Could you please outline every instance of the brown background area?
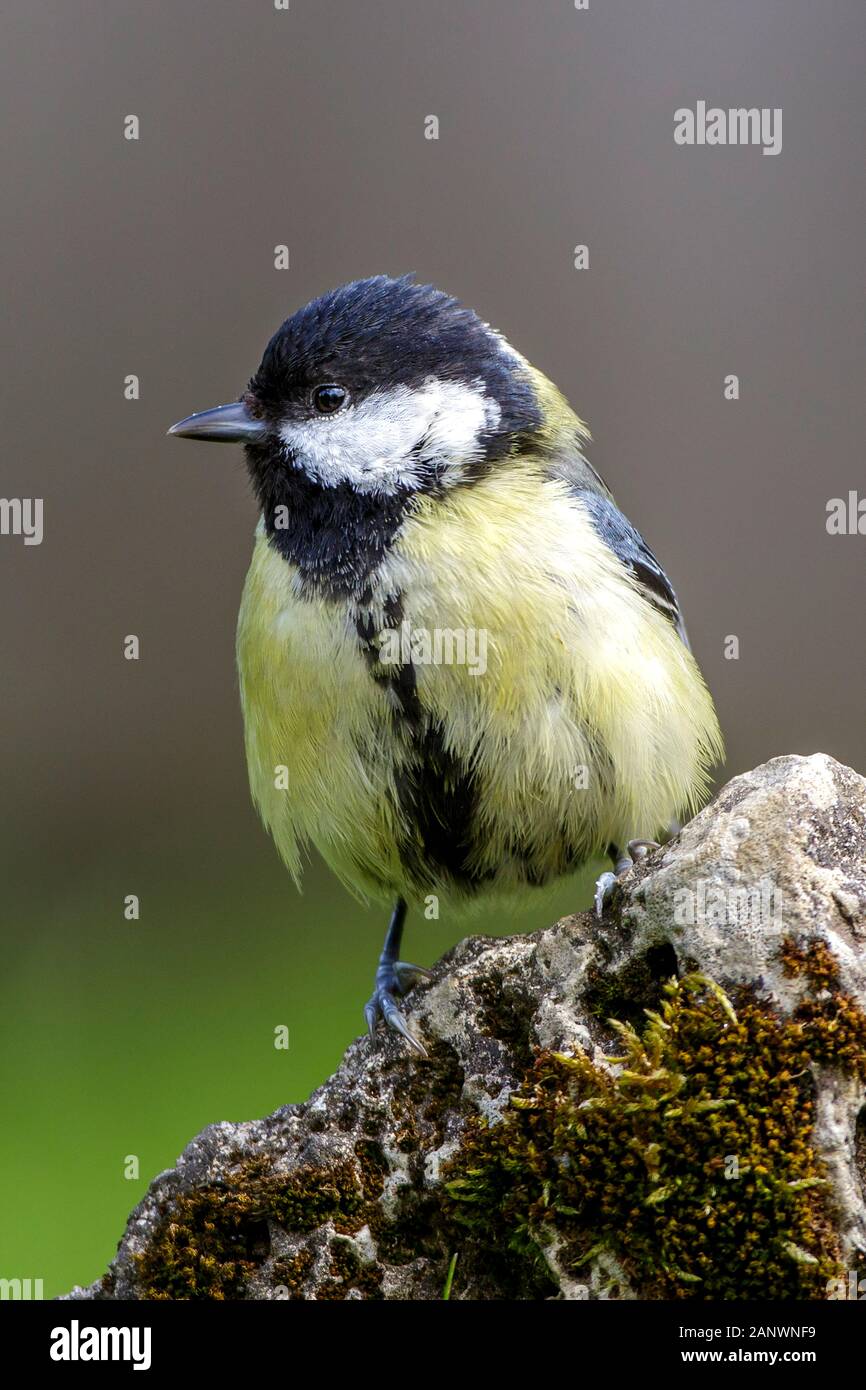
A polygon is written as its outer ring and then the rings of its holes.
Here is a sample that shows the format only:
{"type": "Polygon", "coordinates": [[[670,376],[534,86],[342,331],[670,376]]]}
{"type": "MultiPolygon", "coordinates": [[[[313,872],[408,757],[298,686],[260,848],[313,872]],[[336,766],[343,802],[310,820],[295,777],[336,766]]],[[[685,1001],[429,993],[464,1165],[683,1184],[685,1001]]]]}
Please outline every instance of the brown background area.
{"type": "Polygon", "coordinates": [[[364,273],[413,270],[470,302],[563,387],[596,436],[591,457],[671,572],[725,727],[734,772],[778,752],[823,750],[865,767],[863,583],[865,538],[826,535],[825,501],[863,482],[864,7],[857,3],[594,3],[586,14],[562,2],[293,3],[288,14],[233,0],[8,4],[3,61],[5,326],[3,338],[3,495],[44,495],[47,533],[41,549],[5,539],[0,546],[5,611],[4,808],[21,836],[86,838],[169,805],[183,819],[215,804],[244,815],[244,784],[232,666],[233,624],[255,518],[238,451],[196,449],[164,438],[164,427],[188,411],[232,398],[245,384],[273,327],[316,292],[364,273]],[[676,148],[672,111],[697,101],[784,108],[783,152],[773,159],[754,148],[676,148]],[[124,633],[143,639],[138,667],[119,659],[124,633]],[[125,373],[140,374],[142,400],[123,401],[125,373]],[[723,400],[722,377],[740,375],[741,401],[723,400]],[[123,116],[140,115],[141,141],[122,139],[123,116]],[[290,245],[291,270],[274,271],[272,246],[290,245]],[[572,269],[572,246],[589,244],[590,271],[572,269]],[[725,634],[740,636],[740,662],[722,659],[725,634]],[[440,141],[423,139],[425,114],[440,116],[440,141]]]}

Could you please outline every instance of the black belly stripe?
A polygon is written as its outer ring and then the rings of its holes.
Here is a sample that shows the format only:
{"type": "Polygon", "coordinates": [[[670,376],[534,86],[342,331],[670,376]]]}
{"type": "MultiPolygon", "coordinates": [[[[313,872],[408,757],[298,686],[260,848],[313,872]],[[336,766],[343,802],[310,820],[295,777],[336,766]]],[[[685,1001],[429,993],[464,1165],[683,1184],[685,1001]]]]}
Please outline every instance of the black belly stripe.
{"type": "MultiPolygon", "coordinates": [[[[416,666],[411,662],[383,665],[379,659],[379,631],[369,613],[356,619],[356,632],[372,678],[396,696],[392,713],[395,735],[407,743],[410,757],[397,783],[397,803],[406,834],[398,850],[405,870],[422,891],[435,877],[446,874],[469,893],[496,878],[497,867],[482,872],[470,865],[478,827],[478,786],[473,768],[446,746],[443,725],[432,722],[418,694],[416,666]]],[[[517,827],[506,838],[508,858],[520,867],[525,883],[539,887],[554,877],[580,867],[587,860],[587,847],[561,839],[554,866],[539,862],[527,844],[525,827],[517,827]]],[[[590,776],[600,779],[606,794],[613,795],[615,779],[612,757],[596,729],[585,730],[590,749],[590,776]]],[[[383,628],[400,631],[404,616],[399,595],[386,601],[383,628]]]]}
{"type": "MultiPolygon", "coordinates": [[[[393,712],[394,732],[408,744],[409,759],[397,783],[398,810],[408,831],[398,850],[405,869],[420,886],[444,872],[470,891],[490,876],[476,873],[468,866],[473,847],[477,805],[477,791],[474,770],[446,747],[443,726],[431,720],[418,695],[416,666],[411,662],[383,665],[379,659],[378,635],[371,615],[357,618],[356,631],[373,679],[389,689],[396,698],[393,712]]],[[[387,600],[384,627],[399,631],[404,618],[400,596],[387,600]]]]}

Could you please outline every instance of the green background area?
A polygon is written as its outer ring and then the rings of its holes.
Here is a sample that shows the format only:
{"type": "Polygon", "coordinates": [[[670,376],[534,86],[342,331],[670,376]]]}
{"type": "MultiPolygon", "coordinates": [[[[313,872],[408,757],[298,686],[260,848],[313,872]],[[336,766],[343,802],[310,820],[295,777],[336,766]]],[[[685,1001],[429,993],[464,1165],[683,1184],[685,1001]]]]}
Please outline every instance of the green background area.
{"type": "MultiPolygon", "coordinates": [[[[31,864],[32,896],[9,907],[17,930],[0,989],[0,1047],[10,1069],[4,1090],[0,1153],[4,1198],[0,1247],[3,1269],[21,1278],[42,1278],[47,1298],[102,1275],[131,1211],[156,1173],[172,1165],[186,1142],[209,1122],[253,1118],[307,1097],[335,1068],[346,1045],[364,1028],[362,1008],[368,996],[387,913],[357,904],[317,863],[299,896],[249,812],[248,839],[231,850],[196,833],[152,839],[135,887],[142,901],[139,922],[124,920],[122,899],[132,889],[116,853],[47,877],[31,864]],[[289,1050],[274,1048],[274,1029],[281,1024],[289,1029],[289,1050]],[[138,1180],[124,1177],[127,1155],[138,1156],[138,1180]]],[[[469,930],[496,933],[539,927],[588,901],[589,883],[565,884],[517,923],[489,915],[471,919],[469,930]]],[[[430,965],[463,935],[465,925],[410,916],[404,955],[430,965]]]]}

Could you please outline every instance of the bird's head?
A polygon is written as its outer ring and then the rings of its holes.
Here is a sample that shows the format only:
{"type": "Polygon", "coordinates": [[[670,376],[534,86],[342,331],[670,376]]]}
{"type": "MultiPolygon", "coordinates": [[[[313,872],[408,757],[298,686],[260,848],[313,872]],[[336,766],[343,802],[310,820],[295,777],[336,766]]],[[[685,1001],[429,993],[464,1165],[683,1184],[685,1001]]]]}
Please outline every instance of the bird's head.
{"type": "Polygon", "coordinates": [[[284,322],[267,345],[261,362],[241,400],[190,416],[169,431],[184,438],[245,443],[251,475],[260,495],[270,496],[271,471],[296,470],[321,489],[348,487],[362,494],[387,496],[439,489],[470,480],[491,463],[521,447],[541,422],[527,363],[471,310],[429,285],[416,285],[410,277],[377,276],[348,284],[313,301],[284,322]]]}
{"type": "Polygon", "coordinates": [[[459,302],[429,285],[417,285],[411,277],[376,276],[348,284],[313,301],[284,322],[267,345],[261,362],[240,400],[189,416],[168,432],[191,439],[242,443],[267,532],[284,557],[321,578],[346,569],[367,575],[419,497],[473,484],[501,460],[534,451],[550,427],[541,398],[546,381],[492,328],[459,302]]]}

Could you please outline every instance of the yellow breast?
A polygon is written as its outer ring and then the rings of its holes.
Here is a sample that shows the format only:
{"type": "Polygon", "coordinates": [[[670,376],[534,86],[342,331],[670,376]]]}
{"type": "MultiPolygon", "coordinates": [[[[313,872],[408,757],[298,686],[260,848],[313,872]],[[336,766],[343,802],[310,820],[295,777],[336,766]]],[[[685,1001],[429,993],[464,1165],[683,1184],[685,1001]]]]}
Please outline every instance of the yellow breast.
{"type": "MultiPolygon", "coordinates": [[[[666,618],[644,601],[565,484],[544,479],[524,465],[500,467],[472,488],[456,489],[446,500],[426,498],[405,524],[373,584],[374,627],[387,625],[387,597],[399,594],[407,632],[429,634],[431,658],[416,665],[417,703],[425,721],[439,728],[449,755],[472,774],[477,811],[471,866],[487,885],[505,887],[558,874],[612,842],[655,835],[672,817],[700,801],[721,742],[713,707],[694,660],[666,618]],[[454,639],[463,633],[463,660],[454,660],[454,639]],[[453,635],[439,646],[436,660],[436,633],[453,635]]],[[[387,680],[373,678],[348,604],[299,595],[296,573],[258,534],[239,619],[238,652],[248,765],[253,796],[289,868],[298,875],[302,842],[309,838],[350,886],[375,895],[448,893],[452,886],[430,869],[422,881],[408,879],[400,845],[413,830],[403,823],[399,789],[411,760],[411,740],[397,733],[400,723],[387,680]]]]}
{"type": "Polygon", "coordinates": [[[393,871],[393,831],[389,809],[393,774],[381,734],[388,713],[386,696],[371,679],[346,607],[323,599],[297,597],[294,569],[273,551],[259,527],[239,615],[237,649],[248,770],[253,799],[294,877],[300,875],[302,842],[311,840],[344,878],[374,892],[393,871]]]}

